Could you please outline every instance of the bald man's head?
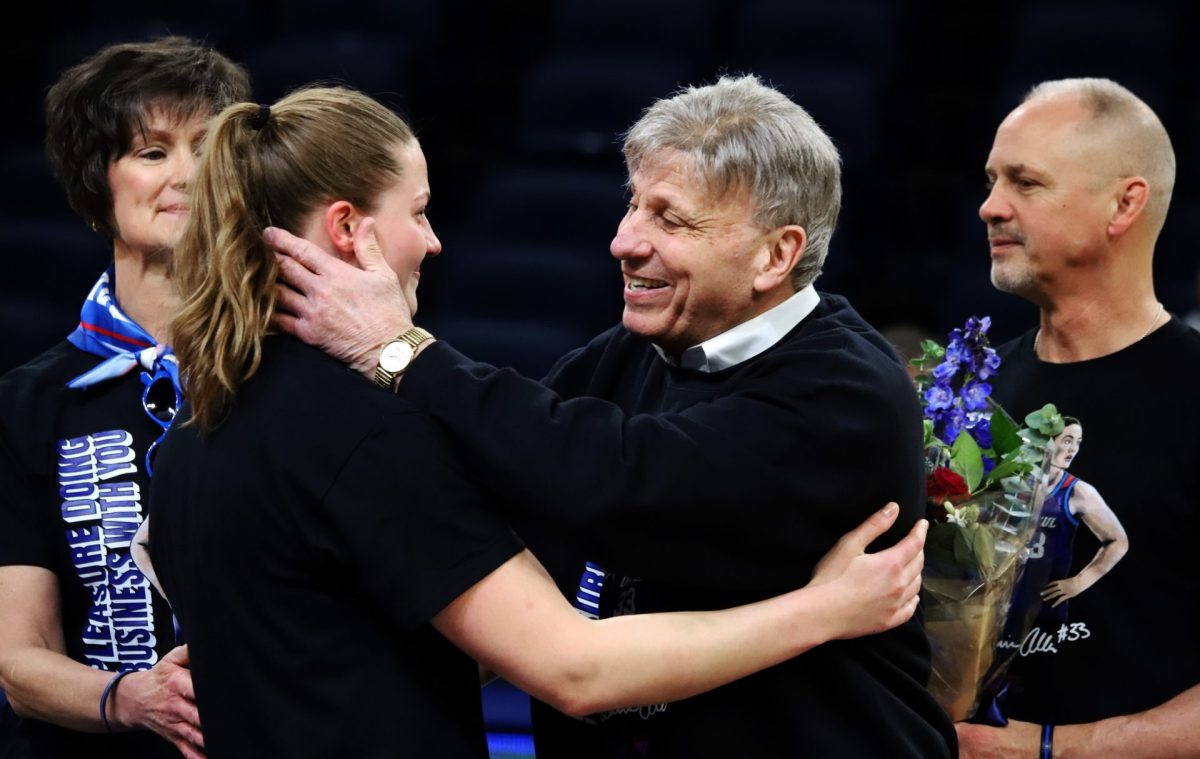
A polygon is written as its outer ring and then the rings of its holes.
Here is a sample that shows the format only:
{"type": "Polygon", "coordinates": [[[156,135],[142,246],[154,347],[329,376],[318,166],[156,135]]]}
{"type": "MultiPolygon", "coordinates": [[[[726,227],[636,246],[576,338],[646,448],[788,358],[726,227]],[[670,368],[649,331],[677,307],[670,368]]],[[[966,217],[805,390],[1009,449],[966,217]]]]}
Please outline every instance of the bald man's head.
{"type": "Polygon", "coordinates": [[[1072,100],[1078,102],[1089,117],[1078,125],[1080,139],[1095,141],[1094,158],[1105,165],[1106,173],[1119,178],[1139,176],[1145,179],[1150,191],[1144,216],[1152,234],[1156,236],[1166,218],[1175,180],[1175,155],[1167,132],[1153,110],[1126,88],[1108,79],[1096,78],[1074,78],[1043,82],[1032,88],[1023,100],[1023,104],[1044,100],[1072,100]]]}

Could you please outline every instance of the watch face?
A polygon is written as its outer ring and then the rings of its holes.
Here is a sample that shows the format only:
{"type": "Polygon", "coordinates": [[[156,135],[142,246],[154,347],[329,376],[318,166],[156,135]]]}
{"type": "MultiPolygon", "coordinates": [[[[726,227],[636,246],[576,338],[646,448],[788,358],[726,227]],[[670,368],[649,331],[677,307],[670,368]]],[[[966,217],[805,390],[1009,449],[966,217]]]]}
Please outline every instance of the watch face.
{"type": "Polygon", "coordinates": [[[413,356],[413,347],[406,343],[401,341],[393,341],[384,346],[380,354],[379,364],[382,369],[388,372],[398,372],[404,369],[410,362],[413,356]]]}

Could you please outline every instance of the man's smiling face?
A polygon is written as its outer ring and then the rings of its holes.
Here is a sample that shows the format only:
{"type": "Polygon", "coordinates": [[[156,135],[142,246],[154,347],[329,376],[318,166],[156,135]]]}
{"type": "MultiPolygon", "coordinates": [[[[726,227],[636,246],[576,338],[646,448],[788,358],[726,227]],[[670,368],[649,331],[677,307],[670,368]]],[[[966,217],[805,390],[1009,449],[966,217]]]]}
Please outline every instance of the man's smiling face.
{"type": "Polygon", "coordinates": [[[738,186],[715,198],[705,182],[694,174],[690,157],[668,148],[650,157],[631,178],[632,199],[609,249],[621,263],[625,286],[623,323],[627,329],[676,355],[757,315],[758,306],[754,298],[755,258],[762,255],[768,243],[766,232],[754,223],[754,210],[747,190],[738,186]]]}

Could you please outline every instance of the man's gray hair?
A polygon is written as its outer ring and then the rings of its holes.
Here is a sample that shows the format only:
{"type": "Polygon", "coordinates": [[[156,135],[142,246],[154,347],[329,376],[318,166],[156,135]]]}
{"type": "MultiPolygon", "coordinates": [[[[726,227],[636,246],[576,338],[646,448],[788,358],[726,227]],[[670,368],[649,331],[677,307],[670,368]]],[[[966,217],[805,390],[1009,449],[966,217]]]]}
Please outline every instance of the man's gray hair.
{"type": "Polygon", "coordinates": [[[693,170],[717,198],[730,190],[747,189],[755,212],[754,223],[766,229],[792,224],[804,227],[808,241],[803,255],[790,276],[796,291],[813,282],[821,271],[837,221],[841,200],[840,156],[831,140],[803,108],[750,74],[736,78],[722,77],[713,85],[684,88],[671,97],[655,102],[624,136],[624,152],[630,177],[662,150],[674,149],[691,157],[693,170]]]}
{"type": "Polygon", "coordinates": [[[1169,136],[1158,117],[1147,104],[1122,85],[1105,78],[1073,78],[1041,82],[1026,94],[1023,103],[1051,97],[1076,96],[1091,116],[1085,127],[1104,131],[1110,147],[1106,152],[1118,177],[1141,176],[1147,180],[1150,192],[1147,211],[1158,231],[1165,219],[1175,183],[1176,160],[1169,136]]]}

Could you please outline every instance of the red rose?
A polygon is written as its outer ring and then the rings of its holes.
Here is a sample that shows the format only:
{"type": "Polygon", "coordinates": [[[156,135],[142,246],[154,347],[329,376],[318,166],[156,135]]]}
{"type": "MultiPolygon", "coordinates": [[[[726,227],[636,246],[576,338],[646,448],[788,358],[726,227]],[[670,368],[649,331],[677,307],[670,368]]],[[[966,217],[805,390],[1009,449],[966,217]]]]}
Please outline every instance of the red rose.
{"type": "Polygon", "coordinates": [[[927,498],[938,506],[948,500],[955,504],[969,495],[969,491],[963,478],[948,467],[939,467],[933,471],[927,479],[927,498]]]}

